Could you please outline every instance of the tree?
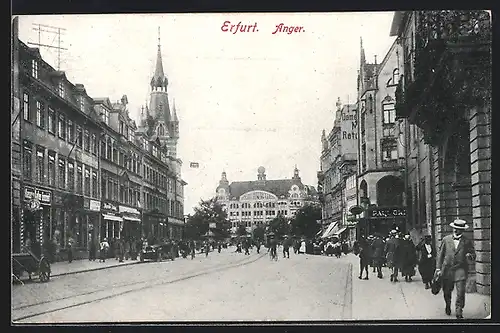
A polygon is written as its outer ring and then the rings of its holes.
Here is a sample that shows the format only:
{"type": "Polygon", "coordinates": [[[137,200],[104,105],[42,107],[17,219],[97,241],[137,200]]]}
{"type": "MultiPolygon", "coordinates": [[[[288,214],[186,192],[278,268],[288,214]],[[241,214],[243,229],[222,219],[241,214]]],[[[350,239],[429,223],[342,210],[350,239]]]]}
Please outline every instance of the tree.
{"type": "Polygon", "coordinates": [[[237,229],[236,232],[237,235],[240,236],[246,236],[247,234],[247,232],[245,226],[242,224],[240,224],[237,229]]]}
{"type": "Polygon", "coordinates": [[[256,240],[264,241],[265,229],[262,225],[258,225],[253,231],[253,239],[256,240]]]}
{"type": "Polygon", "coordinates": [[[278,214],[274,219],[270,221],[268,227],[268,231],[273,232],[277,238],[281,238],[282,237],[290,232],[289,220],[286,219],[282,214],[278,214]]]}
{"type": "Polygon", "coordinates": [[[188,218],[186,225],[186,234],[188,238],[195,239],[199,238],[210,230],[214,232],[216,238],[223,238],[228,237],[229,233],[230,224],[227,218],[227,214],[220,203],[219,203],[215,197],[207,200],[200,200],[198,207],[195,207],[195,213],[188,218]],[[215,228],[210,228],[210,225],[215,225],[215,228]]]}
{"type": "Polygon", "coordinates": [[[292,234],[299,236],[304,236],[308,238],[313,238],[318,232],[322,227],[316,221],[321,219],[321,207],[314,205],[305,205],[298,210],[295,215],[292,219],[291,224],[292,234]]]}

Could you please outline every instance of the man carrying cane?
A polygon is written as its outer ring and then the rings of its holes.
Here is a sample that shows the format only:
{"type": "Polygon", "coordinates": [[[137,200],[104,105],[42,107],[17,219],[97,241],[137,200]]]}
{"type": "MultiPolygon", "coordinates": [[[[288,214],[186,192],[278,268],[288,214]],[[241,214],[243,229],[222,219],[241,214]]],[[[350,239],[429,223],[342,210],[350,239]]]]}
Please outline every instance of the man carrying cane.
{"type": "Polygon", "coordinates": [[[465,220],[457,219],[449,225],[453,228],[453,234],[443,237],[436,260],[436,273],[442,277],[442,285],[445,302],[445,311],[447,315],[451,315],[451,298],[454,287],[456,287],[457,295],[456,294],[455,314],[458,319],[463,319],[463,309],[465,305],[466,282],[468,274],[469,261],[475,261],[475,253],[472,241],[465,237],[463,233],[468,227],[465,220]]]}

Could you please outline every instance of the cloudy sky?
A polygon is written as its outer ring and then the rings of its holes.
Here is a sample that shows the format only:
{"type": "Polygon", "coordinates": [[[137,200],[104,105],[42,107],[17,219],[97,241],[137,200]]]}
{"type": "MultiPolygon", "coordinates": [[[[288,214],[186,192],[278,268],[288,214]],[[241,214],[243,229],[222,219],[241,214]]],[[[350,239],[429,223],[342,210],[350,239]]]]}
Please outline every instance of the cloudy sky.
{"type": "MultiPolygon", "coordinates": [[[[298,166],[303,182],[316,185],[316,172],[319,168],[320,138],[322,129],[329,131],[333,125],[335,102],[339,96],[343,103],[353,102],[356,94],[356,77],[359,66],[360,40],[362,36],[367,59],[372,63],[375,55],[380,63],[394,39],[389,34],[393,12],[366,12],[362,13],[173,14],[163,15],[61,15],[20,17],[20,37],[23,42],[31,42],[57,46],[57,35],[45,31],[39,36],[33,24],[40,24],[63,28],[60,45],[68,50],[61,52],[61,68],[72,83],[83,83],[90,97],[107,97],[117,101],[124,94],[128,96],[131,117],[138,121],[141,107],[149,98],[149,84],[155,65],[159,26],[164,69],[169,80],[169,98],[175,101],[180,121],[180,136],[178,155],[183,161],[182,177],[187,181],[185,205],[185,213],[190,213],[200,199],[213,196],[222,171],[226,170],[229,181],[256,179],[257,169],[260,165],[265,167],[268,180],[292,177],[294,165],[298,166]],[[241,33],[222,32],[221,28],[226,20],[234,24],[257,24],[256,32],[241,33]],[[303,27],[304,32],[272,34],[279,24],[303,27]],[[188,168],[191,161],[200,163],[199,169],[188,168]]],[[[57,68],[58,56],[54,49],[42,48],[41,53],[45,60],[57,68]]]]}

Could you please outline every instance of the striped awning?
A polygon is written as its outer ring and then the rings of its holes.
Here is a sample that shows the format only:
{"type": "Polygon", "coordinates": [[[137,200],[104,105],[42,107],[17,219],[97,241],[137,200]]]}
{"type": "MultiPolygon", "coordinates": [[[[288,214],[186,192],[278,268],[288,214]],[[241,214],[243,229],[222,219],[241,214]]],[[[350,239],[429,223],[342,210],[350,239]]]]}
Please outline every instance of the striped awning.
{"type": "Polygon", "coordinates": [[[336,232],[335,233],[336,236],[338,236],[342,233],[348,228],[346,227],[344,227],[342,228],[336,232]]]}
{"type": "Polygon", "coordinates": [[[328,227],[321,237],[322,238],[326,238],[332,236],[335,232],[336,231],[335,228],[337,226],[338,222],[332,222],[328,227]]]}
{"type": "Polygon", "coordinates": [[[123,218],[118,216],[111,215],[105,214],[103,214],[103,218],[106,220],[122,222],[123,220],[123,218]]]}

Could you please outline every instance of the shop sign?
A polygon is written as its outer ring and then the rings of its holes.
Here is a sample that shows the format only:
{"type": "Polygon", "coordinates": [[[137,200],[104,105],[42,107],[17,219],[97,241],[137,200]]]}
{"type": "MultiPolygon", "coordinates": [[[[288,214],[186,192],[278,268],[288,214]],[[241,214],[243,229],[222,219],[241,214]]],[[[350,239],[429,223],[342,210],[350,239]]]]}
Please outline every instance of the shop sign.
{"type": "Polygon", "coordinates": [[[370,217],[375,218],[392,218],[405,217],[406,215],[406,209],[402,208],[373,208],[370,212],[370,217]]]}
{"type": "Polygon", "coordinates": [[[140,213],[137,209],[125,206],[121,206],[120,204],[119,208],[119,212],[122,213],[127,213],[131,214],[140,215],[140,213]]]}
{"type": "Polygon", "coordinates": [[[45,205],[51,205],[52,194],[51,191],[43,190],[30,187],[25,187],[24,200],[27,201],[31,201],[32,199],[36,199],[40,204],[45,205]]]}
{"type": "Polygon", "coordinates": [[[109,202],[102,202],[102,210],[105,210],[114,212],[118,212],[118,208],[117,205],[114,204],[109,202]]]}
{"type": "Polygon", "coordinates": [[[94,211],[100,211],[101,206],[101,202],[97,200],[90,200],[89,203],[89,210],[94,211]]]}

